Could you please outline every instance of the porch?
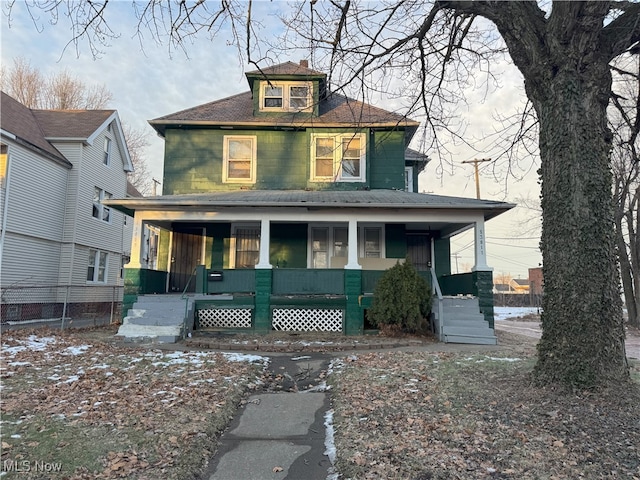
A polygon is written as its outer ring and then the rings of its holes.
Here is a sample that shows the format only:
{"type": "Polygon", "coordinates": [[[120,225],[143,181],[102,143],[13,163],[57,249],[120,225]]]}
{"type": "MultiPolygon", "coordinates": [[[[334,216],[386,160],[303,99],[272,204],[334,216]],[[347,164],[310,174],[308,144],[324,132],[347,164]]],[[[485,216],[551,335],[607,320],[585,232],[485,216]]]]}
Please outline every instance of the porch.
{"type": "MultiPolygon", "coordinates": [[[[301,332],[329,332],[350,335],[361,335],[374,328],[367,321],[367,311],[372,305],[374,288],[385,270],[311,269],[286,268],[266,269],[229,269],[215,270],[197,266],[192,277],[195,288],[191,294],[173,295],[177,302],[191,302],[192,308],[176,308],[176,312],[185,311],[184,319],[175,313],[176,321],[183,322],[182,337],[193,329],[202,330],[264,334],[274,331],[301,332]]],[[[455,275],[444,275],[437,279],[433,269],[419,272],[427,281],[433,293],[432,329],[442,341],[458,343],[495,343],[493,332],[492,272],[480,271],[455,275]]],[[[135,282],[128,282],[128,295],[141,296],[147,294],[145,302],[153,301],[152,293],[161,293],[167,273],[150,270],[127,271],[128,278],[135,274],[135,282]],[[149,286],[146,290],[131,291],[134,284],[149,286]]]]}

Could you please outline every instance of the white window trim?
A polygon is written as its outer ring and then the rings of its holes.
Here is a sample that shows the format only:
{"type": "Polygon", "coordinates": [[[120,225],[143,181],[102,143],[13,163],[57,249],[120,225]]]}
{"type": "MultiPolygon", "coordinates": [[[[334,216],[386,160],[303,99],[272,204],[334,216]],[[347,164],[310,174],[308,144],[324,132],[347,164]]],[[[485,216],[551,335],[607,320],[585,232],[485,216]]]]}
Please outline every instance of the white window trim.
{"type": "Polygon", "coordinates": [[[311,160],[310,177],[310,181],[317,182],[356,182],[361,183],[366,181],[366,159],[367,147],[366,134],[362,133],[323,134],[318,133],[311,134],[311,149],[310,156],[311,160]],[[352,138],[360,138],[361,143],[360,162],[360,177],[342,177],[342,143],[343,139],[350,139],[352,138]],[[318,138],[333,138],[334,142],[333,155],[333,174],[331,177],[327,176],[316,176],[316,142],[318,138]]]}
{"type": "Polygon", "coordinates": [[[410,167],[405,167],[405,190],[408,192],[414,192],[413,185],[413,167],[408,166],[410,167]]]}
{"type": "Polygon", "coordinates": [[[111,165],[111,159],[112,143],[113,143],[112,139],[106,136],[105,135],[104,141],[104,145],[103,150],[104,148],[103,157],[103,163],[106,167],[111,165]]]}
{"type": "MultiPolygon", "coordinates": [[[[307,268],[313,268],[313,260],[312,229],[317,228],[323,228],[328,229],[328,263],[327,268],[331,268],[331,259],[334,258],[335,236],[335,229],[340,228],[348,229],[348,224],[340,223],[332,224],[322,223],[308,223],[307,260],[307,268]]],[[[358,225],[358,258],[364,258],[365,249],[364,238],[364,228],[376,228],[380,230],[380,258],[386,258],[385,239],[385,229],[383,223],[373,223],[371,224],[358,225]]],[[[346,259],[349,257],[340,257],[346,259]]]]}
{"type": "Polygon", "coordinates": [[[257,136],[247,135],[225,135],[223,141],[223,166],[222,179],[223,183],[249,184],[253,184],[256,182],[257,146],[257,136]],[[249,139],[252,143],[252,154],[250,170],[250,178],[246,179],[232,178],[228,178],[228,168],[229,164],[228,151],[228,144],[230,140],[236,140],[238,139],[246,140],[249,139]]]}
{"type": "Polygon", "coordinates": [[[271,112],[308,112],[313,110],[313,82],[287,81],[263,81],[260,82],[260,97],[259,99],[260,111],[271,112]],[[290,106],[290,87],[303,86],[308,87],[307,104],[307,108],[296,108],[290,106]],[[264,106],[265,90],[268,87],[281,87],[283,91],[282,98],[282,107],[268,107],[264,106]]]}
{"type": "Polygon", "coordinates": [[[259,231],[261,228],[261,224],[258,222],[245,222],[241,223],[232,223],[231,228],[230,248],[229,257],[229,269],[236,269],[236,258],[237,250],[236,252],[237,244],[237,230],[249,228],[253,229],[257,228],[259,231]]]}
{"type": "Polygon", "coordinates": [[[109,276],[108,278],[109,270],[108,272],[109,260],[109,253],[98,249],[92,248],[88,250],[87,269],[88,274],[88,267],[93,266],[89,263],[90,257],[90,252],[95,250],[96,254],[95,259],[95,263],[93,264],[94,271],[93,272],[93,280],[86,279],[86,282],[92,284],[107,284],[109,276]],[[105,260],[104,279],[99,281],[99,272],[100,258],[101,254],[105,254],[105,260]]]}
{"type": "Polygon", "coordinates": [[[384,224],[380,223],[374,223],[370,224],[358,224],[358,258],[365,258],[365,228],[375,228],[380,230],[380,258],[386,258],[385,237],[385,231],[384,224]]]}
{"type": "Polygon", "coordinates": [[[97,204],[92,200],[92,218],[108,224],[112,223],[113,216],[114,212],[113,209],[102,204],[102,202],[105,198],[107,199],[112,198],[112,194],[96,186],[94,189],[94,195],[96,189],[99,190],[99,200],[97,204]],[[98,208],[99,216],[97,217],[93,215],[93,207],[97,205],[98,208]],[[109,214],[108,220],[104,220],[104,213],[106,210],[109,214]]]}

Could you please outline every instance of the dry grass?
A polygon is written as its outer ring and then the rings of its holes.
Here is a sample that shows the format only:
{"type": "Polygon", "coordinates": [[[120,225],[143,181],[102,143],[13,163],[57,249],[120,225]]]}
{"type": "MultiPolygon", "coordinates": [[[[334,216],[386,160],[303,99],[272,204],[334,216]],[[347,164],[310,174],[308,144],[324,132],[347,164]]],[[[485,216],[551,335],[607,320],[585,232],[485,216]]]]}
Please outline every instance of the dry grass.
{"type": "Polygon", "coordinates": [[[227,424],[247,392],[258,387],[263,366],[212,352],[164,352],[142,348],[124,348],[100,341],[100,331],[94,332],[90,342],[87,335],[40,331],[18,331],[3,335],[1,374],[2,380],[2,470],[9,478],[92,479],[96,478],[181,479],[196,478],[214,451],[217,435],[227,424]]]}
{"type": "Polygon", "coordinates": [[[489,478],[514,479],[640,479],[640,387],[634,384],[599,392],[569,392],[532,386],[530,374],[533,364],[533,343],[525,338],[519,346],[514,335],[507,335],[506,343],[511,342],[512,352],[499,354],[415,353],[383,352],[354,356],[337,366],[333,377],[334,419],[339,470],[346,479],[470,479],[489,478]]]}

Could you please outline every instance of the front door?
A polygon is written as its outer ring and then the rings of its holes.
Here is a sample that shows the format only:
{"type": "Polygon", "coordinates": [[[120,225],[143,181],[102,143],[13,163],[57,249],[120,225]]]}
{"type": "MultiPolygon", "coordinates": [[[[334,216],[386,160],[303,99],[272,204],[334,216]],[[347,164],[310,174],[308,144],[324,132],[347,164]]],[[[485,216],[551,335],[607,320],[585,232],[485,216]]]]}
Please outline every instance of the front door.
{"type": "Polygon", "coordinates": [[[173,236],[171,264],[171,269],[169,277],[169,287],[171,292],[182,292],[189,285],[187,291],[191,292],[195,292],[195,277],[188,281],[194,273],[195,267],[201,263],[203,243],[202,229],[186,229],[181,232],[174,232],[173,236]]]}
{"type": "Polygon", "coordinates": [[[407,234],[407,251],[409,259],[418,271],[425,271],[431,269],[431,243],[429,235],[425,234],[407,234]]]}

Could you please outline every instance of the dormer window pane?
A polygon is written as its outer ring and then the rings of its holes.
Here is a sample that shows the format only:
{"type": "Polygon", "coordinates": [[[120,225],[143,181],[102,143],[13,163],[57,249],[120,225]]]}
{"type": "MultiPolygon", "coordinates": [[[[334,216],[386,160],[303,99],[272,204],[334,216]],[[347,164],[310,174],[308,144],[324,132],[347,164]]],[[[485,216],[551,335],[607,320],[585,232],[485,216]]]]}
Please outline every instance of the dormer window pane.
{"type": "Polygon", "coordinates": [[[290,108],[297,109],[304,109],[308,107],[309,88],[306,86],[291,86],[290,89],[290,108]]]}
{"type": "Polygon", "coordinates": [[[282,108],[283,104],[283,91],[282,87],[276,86],[272,86],[266,85],[264,92],[264,108],[282,108]]]}

